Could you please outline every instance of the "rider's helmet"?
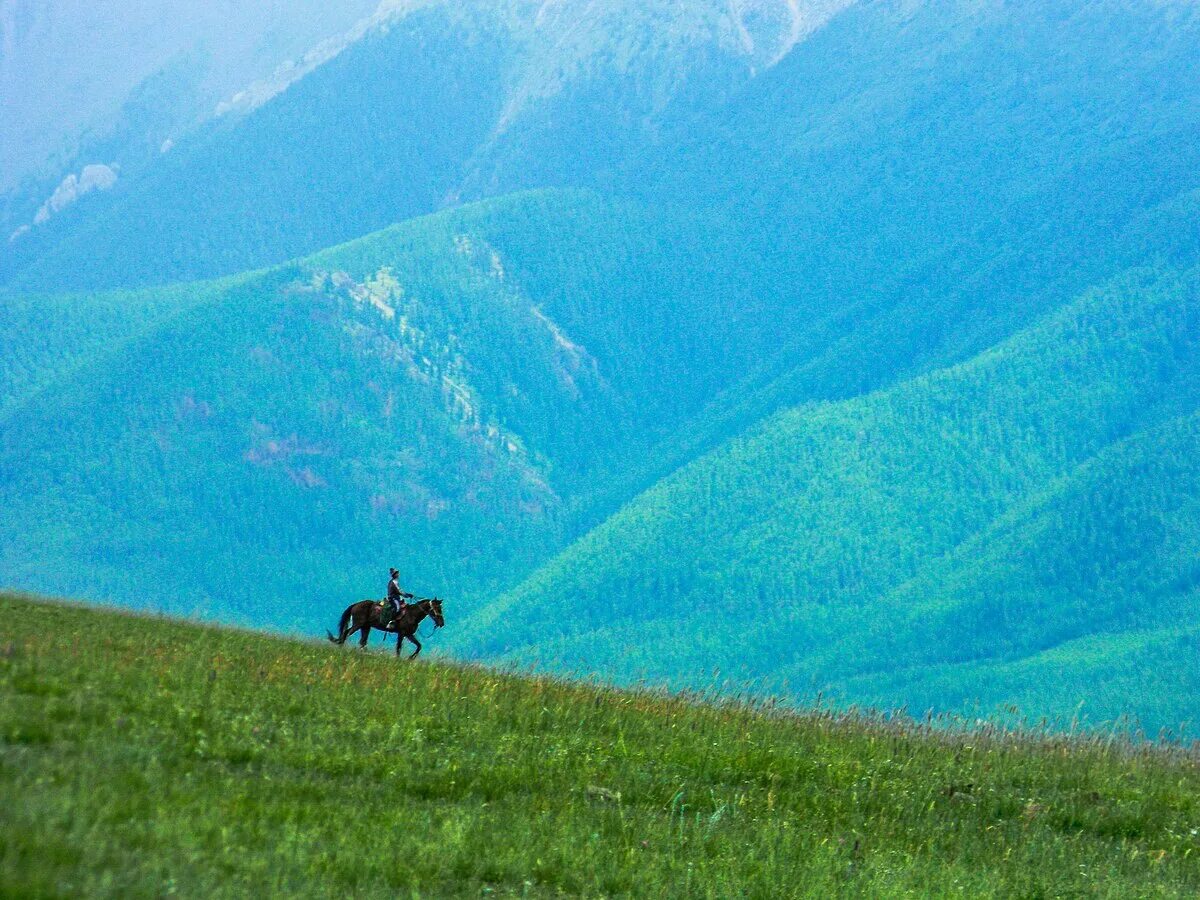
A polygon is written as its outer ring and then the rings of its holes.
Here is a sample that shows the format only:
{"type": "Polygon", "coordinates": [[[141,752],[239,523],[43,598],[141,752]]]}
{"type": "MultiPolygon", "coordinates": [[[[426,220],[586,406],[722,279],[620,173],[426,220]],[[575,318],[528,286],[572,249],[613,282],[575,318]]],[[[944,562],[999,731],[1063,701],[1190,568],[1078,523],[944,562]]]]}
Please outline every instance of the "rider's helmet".
{"type": "Polygon", "coordinates": [[[399,573],[398,569],[392,567],[390,570],[390,574],[393,578],[398,577],[399,573]]]}

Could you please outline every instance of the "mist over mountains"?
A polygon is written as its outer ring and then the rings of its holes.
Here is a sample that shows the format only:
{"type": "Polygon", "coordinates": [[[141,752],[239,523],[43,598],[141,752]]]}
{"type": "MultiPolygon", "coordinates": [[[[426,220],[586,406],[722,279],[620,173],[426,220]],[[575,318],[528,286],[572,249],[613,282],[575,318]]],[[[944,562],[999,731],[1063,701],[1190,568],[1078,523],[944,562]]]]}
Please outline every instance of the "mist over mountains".
{"type": "Polygon", "coordinates": [[[121,110],[132,111],[140,94],[154,93],[152,85],[178,79],[181,90],[174,109],[164,104],[156,111],[166,131],[154,135],[157,147],[246,87],[298,59],[320,43],[343,32],[376,10],[377,0],[350,0],[336,4],[305,2],[254,4],[184,0],[152,4],[129,4],[107,0],[40,2],[33,0],[5,0],[0,5],[0,93],[5,111],[4,141],[0,145],[0,191],[10,192],[26,177],[42,174],[49,163],[87,142],[87,131],[97,138],[120,126],[121,110]]]}
{"type": "Polygon", "coordinates": [[[310,632],[398,563],[411,589],[453,597],[456,622],[441,649],[460,655],[701,687],[717,676],[802,698],[990,712],[1012,703],[1031,716],[1135,714],[1150,729],[1195,719],[1197,468],[1196,266],[1200,264],[1200,10],[1193,3],[1114,2],[535,2],[402,3],[375,10],[332,52],[257,91],[8,243],[0,262],[0,583],[310,632]]]}

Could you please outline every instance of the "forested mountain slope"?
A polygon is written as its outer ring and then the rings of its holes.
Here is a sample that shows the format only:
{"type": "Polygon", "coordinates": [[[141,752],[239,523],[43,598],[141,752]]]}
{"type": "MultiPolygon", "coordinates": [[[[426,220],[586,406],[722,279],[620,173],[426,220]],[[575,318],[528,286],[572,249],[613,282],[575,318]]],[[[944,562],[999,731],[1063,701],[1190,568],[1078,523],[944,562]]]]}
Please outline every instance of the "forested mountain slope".
{"type": "Polygon", "coordinates": [[[1177,75],[1200,67],[1200,10],[1189,4],[1052,2],[1041,4],[970,3],[856,4],[689,130],[675,168],[656,165],[644,174],[664,196],[731,214],[747,224],[739,236],[742,259],[771,261],[776,278],[763,277],[762,297],[778,297],[779,347],[760,363],[752,383],[784,406],[818,394],[848,396],[881,386],[876,374],[900,369],[913,373],[967,359],[1124,268],[1149,262],[1178,243],[1195,253],[1196,213],[1183,198],[1198,188],[1197,96],[1177,75]],[[1167,209],[1186,220],[1167,221],[1167,209]]]}
{"type": "MultiPolygon", "coordinates": [[[[805,692],[832,691],[841,696],[896,705],[918,697],[942,707],[1008,696],[1013,683],[985,691],[939,692],[939,683],[979,684],[993,668],[1081,639],[1112,635],[1114,651],[1139,649],[1194,626],[1197,489],[1195,412],[1200,409],[1200,310],[1196,272],[1181,275],[1133,272],[972,361],[859,399],[784,412],[661,482],[530,578],[455,646],[473,653],[591,668],[683,684],[709,684],[715,666],[724,677],[805,692]],[[515,611],[523,627],[497,632],[492,622],[515,611]],[[965,677],[936,677],[950,666],[963,666],[965,677]]],[[[1172,712],[1192,718],[1198,712],[1186,689],[1192,642],[1185,640],[1153,674],[1122,663],[1119,651],[1108,664],[1154,682],[1174,682],[1172,712]]],[[[1129,694],[1090,692],[1100,715],[1140,709],[1150,717],[1166,708],[1147,688],[1129,694]]],[[[1039,712],[1065,712],[1079,697],[1029,688],[1039,712]]]]}
{"type": "MultiPolygon", "coordinates": [[[[1178,74],[1196,68],[1200,29],[1192,6],[1057,1],[1032,8],[997,3],[807,4],[788,52],[757,60],[767,36],[746,44],[732,20],[709,4],[590,6],[572,27],[564,11],[529,3],[423,4],[369,35],[259,109],[174,154],[153,182],[113,195],[108,212],[46,230],[46,256],[29,244],[16,283],[27,289],[141,283],[231,272],[312,251],[458,199],[533,184],[591,184],[610,202],[639,209],[645,248],[606,274],[606,288],[633,301],[610,312],[609,333],[634,339],[616,353],[666,374],[688,360],[698,392],[661,391],[667,437],[627,474],[596,486],[610,506],[771,412],[813,399],[843,398],[968,358],[1126,267],[1195,251],[1198,100],[1178,74]],[[695,402],[711,402],[701,420],[689,418],[695,402]]],[[[558,235],[550,225],[543,240],[517,254],[523,273],[570,306],[574,283],[554,284],[558,235]]],[[[604,217],[573,222],[597,248],[614,222],[604,217]]],[[[765,32],[780,35],[781,21],[762,14],[765,32]]]]}
{"type": "MultiPolygon", "coordinates": [[[[606,369],[545,311],[541,294],[504,268],[508,259],[485,240],[492,217],[512,232],[544,233],[560,198],[537,195],[414,222],[286,267],[217,282],[121,294],[5,298],[0,406],[0,492],[7,513],[0,567],[7,583],[85,589],[95,597],[311,628],[338,604],[376,582],[389,563],[404,561],[409,584],[467,592],[526,570],[555,545],[565,504],[602,457],[638,435],[636,394],[652,376],[635,368],[606,369]]],[[[558,281],[568,281],[581,259],[567,252],[558,281]]],[[[636,233],[616,227],[598,232],[637,242],[636,233]]],[[[577,286],[597,288],[583,269],[577,286]]]]}
{"type": "Polygon", "coordinates": [[[704,221],[663,218],[635,202],[612,202],[586,190],[524,193],[421,218],[285,266],[217,281],[127,292],[57,296],[9,294],[0,308],[0,434],[4,435],[0,487],[10,511],[0,568],[5,583],[312,629],[334,604],[367,589],[389,561],[415,560],[405,578],[479,602],[491,589],[510,585],[654,476],[628,482],[617,474],[636,470],[654,447],[668,444],[723,391],[730,390],[776,337],[772,317],[746,315],[757,299],[722,246],[705,240],[704,221]]]}
{"type": "Polygon", "coordinates": [[[921,576],[890,595],[875,620],[841,646],[840,661],[827,652],[812,668],[845,673],[844,696],[887,699],[902,695],[911,709],[954,708],[992,713],[1005,703],[1036,716],[1055,708],[1063,718],[1080,712],[1095,722],[1133,713],[1152,735],[1162,728],[1196,734],[1196,698],[1200,688],[1194,664],[1200,641],[1196,611],[1200,595],[1196,456],[1200,451],[1200,416],[1194,413],[1145,430],[1113,446],[1016,509],[921,576]],[[868,664],[853,662],[860,647],[873,645],[902,652],[913,668],[895,675],[878,664],[888,653],[866,653],[868,664]]]}
{"type": "MultiPolygon", "coordinates": [[[[779,315],[759,309],[755,260],[732,266],[728,246],[706,238],[705,218],[669,217],[634,201],[611,202],[584,190],[517,195],[417,220],[275,270],[214,282],[115,294],[5,297],[0,428],[5,438],[3,491],[12,511],[0,572],[13,584],[312,630],[335,603],[374,585],[381,559],[408,561],[406,578],[480,607],[656,479],[785,403],[845,395],[843,348],[879,340],[852,320],[808,352],[806,383],[750,375],[778,344],[779,315]]],[[[1113,239],[1114,255],[1189,259],[1194,205],[1181,200],[1113,239]]],[[[873,368],[858,368],[855,376],[886,384],[905,371],[881,352],[873,368]]]]}

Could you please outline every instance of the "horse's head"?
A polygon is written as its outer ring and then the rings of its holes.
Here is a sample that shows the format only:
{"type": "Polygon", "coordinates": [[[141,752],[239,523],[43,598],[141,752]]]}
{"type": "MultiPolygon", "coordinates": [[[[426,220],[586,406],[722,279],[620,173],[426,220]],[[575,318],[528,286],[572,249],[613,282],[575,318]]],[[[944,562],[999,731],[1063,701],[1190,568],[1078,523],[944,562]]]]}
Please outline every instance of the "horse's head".
{"type": "Polygon", "coordinates": [[[438,628],[443,627],[445,623],[442,608],[442,601],[436,597],[425,602],[427,605],[427,611],[438,628]]]}

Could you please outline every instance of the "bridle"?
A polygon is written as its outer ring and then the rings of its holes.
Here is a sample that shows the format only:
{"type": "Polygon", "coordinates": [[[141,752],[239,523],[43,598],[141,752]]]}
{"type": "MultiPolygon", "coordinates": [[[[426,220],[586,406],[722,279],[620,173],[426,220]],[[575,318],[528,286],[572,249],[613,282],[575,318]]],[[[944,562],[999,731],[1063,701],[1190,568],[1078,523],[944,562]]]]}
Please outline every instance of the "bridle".
{"type": "Polygon", "coordinates": [[[434,622],[434,630],[423,635],[419,633],[420,623],[417,627],[419,637],[423,639],[428,639],[440,629],[443,625],[439,625],[434,617],[434,602],[436,602],[436,598],[422,598],[417,605],[423,607],[428,617],[434,622]]]}

